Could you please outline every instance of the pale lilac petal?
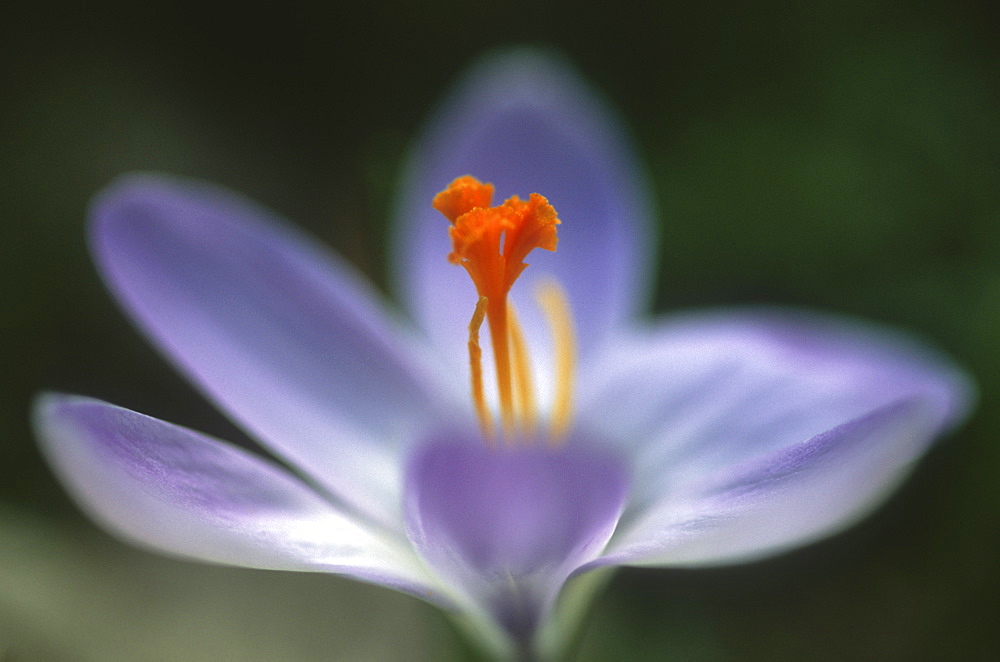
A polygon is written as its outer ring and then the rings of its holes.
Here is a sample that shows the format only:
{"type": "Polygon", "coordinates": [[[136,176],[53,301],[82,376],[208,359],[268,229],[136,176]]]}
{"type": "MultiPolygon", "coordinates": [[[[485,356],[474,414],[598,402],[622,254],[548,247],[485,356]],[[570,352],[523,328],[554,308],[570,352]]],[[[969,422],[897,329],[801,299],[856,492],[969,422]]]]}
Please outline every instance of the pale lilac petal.
{"type": "Polygon", "coordinates": [[[407,492],[407,511],[412,539],[427,554],[459,559],[477,572],[494,572],[501,569],[513,576],[527,575],[545,567],[570,562],[591,550],[609,530],[620,511],[625,496],[626,476],[620,464],[608,456],[586,448],[521,447],[513,449],[492,449],[481,443],[441,442],[422,448],[410,464],[407,492]]]}
{"type": "Polygon", "coordinates": [[[633,521],[623,521],[605,556],[594,565],[613,564],[691,566],[746,561],[770,555],[812,541],[845,528],[877,506],[909,471],[932,439],[940,422],[939,404],[919,397],[891,404],[800,443],[705,476],[701,480],[678,486],[633,521]]]}
{"type": "Polygon", "coordinates": [[[530,340],[548,337],[533,298],[538,278],[555,276],[568,291],[579,329],[581,352],[585,355],[642,305],[649,290],[648,271],[651,248],[644,180],[616,118],[561,58],[541,52],[517,49],[487,58],[471,70],[435,116],[412,158],[397,209],[397,234],[394,249],[397,284],[402,301],[462,375],[466,369],[464,354],[466,328],[477,298],[466,271],[445,261],[450,250],[446,219],[430,207],[432,198],[457,176],[470,174],[496,185],[496,203],[516,194],[524,198],[535,191],[547,197],[562,218],[557,253],[535,250],[512,295],[530,340]]]}
{"type": "Polygon", "coordinates": [[[640,508],[679,485],[724,467],[788,447],[895,401],[919,396],[931,410],[927,430],[919,438],[937,434],[963,416],[973,399],[971,382],[953,364],[908,337],[876,327],[820,315],[780,311],[748,310],[675,316],[651,331],[624,336],[582,382],[580,425],[629,448],[636,484],[632,508],[640,508]]]}
{"type": "Polygon", "coordinates": [[[117,181],[99,196],[92,210],[92,243],[97,263],[112,292],[163,353],[228,414],[273,451],[372,516],[391,517],[399,502],[402,449],[448,400],[426,364],[418,362],[419,352],[381,311],[380,300],[354,271],[245,199],[206,184],[150,175],[134,175],[117,181]]]}
{"type": "Polygon", "coordinates": [[[92,517],[125,538],[163,552],[205,561],[257,568],[341,573],[427,597],[431,582],[421,568],[419,560],[402,545],[406,541],[386,539],[339,510],[285,470],[237,448],[186,429],[92,399],[51,394],[41,397],[35,407],[35,424],[45,455],[72,495],[92,517]]]}
{"type": "Polygon", "coordinates": [[[627,495],[628,475],[616,457],[579,443],[559,449],[527,447],[494,450],[482,444],[442,441],[428,444],[413,457],[408,468],[406,512],[408,532],[414,544],[428,562],[444,576],[464,586],[507,629],[518,636],[533,627],[570,572],[597,555],[613,531],[627,495]]]}

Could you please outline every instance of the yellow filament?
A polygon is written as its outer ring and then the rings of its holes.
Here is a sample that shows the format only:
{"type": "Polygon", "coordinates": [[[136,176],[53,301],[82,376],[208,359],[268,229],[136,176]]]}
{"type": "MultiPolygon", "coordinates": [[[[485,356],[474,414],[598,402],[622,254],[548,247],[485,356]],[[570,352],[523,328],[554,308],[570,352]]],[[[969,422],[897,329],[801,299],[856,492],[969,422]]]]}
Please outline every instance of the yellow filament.
{"type": "Polygon", "coordinates": [[[512,303],[508,303],[508,321],[513,358],[514,384],[516,396],[517,411],[522,435],[525,439],[529,439],[534,435],[537,418],[537,413],[531,369],[525,338],[512,303]]]}
{"type": "Polygon", "coordinates": [[[546,280],[541,283],[536,294],[539,305],[546,317],[551,331],[555,357],[556,381],[551,420],[551,445],[559,445],[563,443],[571,422],[573,403],[573,391],[576,349],[575,333],[567,296],[561,286],[553,280],[546,280]]]}
{"type": "Polygon", "coordinates": [[[474,313],[469,325],[469,336],[468,345],[470,361],[472,399],[480,425],[486,439],[492,443],[494,436],[493,421],[486,400],[484,391],[482,369],[482,351],[479,342],[479,331],[486,315],[488,297],[479,297],[474,313]]]}

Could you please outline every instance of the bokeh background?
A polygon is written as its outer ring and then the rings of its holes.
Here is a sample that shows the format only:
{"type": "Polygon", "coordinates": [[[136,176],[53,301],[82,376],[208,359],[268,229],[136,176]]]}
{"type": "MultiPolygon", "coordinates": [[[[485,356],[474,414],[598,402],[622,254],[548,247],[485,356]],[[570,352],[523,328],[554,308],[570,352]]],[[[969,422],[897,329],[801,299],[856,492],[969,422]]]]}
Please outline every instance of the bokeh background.
{"type": "Polygon", "coordinates": [[[83,520],[38,456],[27,420],[30,399],[40,388],[86,393],[230,439],[243,439],[142,341],[103,291],[84,246],[84,217],[90,195],[123,171],[151,169],[212,180],[242,192],[297,221],[386,287],[386,236],[395,183],[408,146],[436,101],[472,58],[509,44],[542,44],[563,51],[621,113],[648,168],[662,220],[662,260],[656,275],[656,310],[749,303],[783,303],[838,311],[908,328],[949,351],[976,375],[982,390],[981,406],[967,426],[935,448],[896,496],[874,516],[842,535],[763,563],[708,571],[622,571],[596,606],[579,648],[580,660],[1000,660],[996,626],[1000,591],[1000,187],[1000,24],[985,0],[712,3],[692,0],[591,5],[579,2],[284,2],[262,6],[151,1],[137,3],[12,3],[0,22],[0,370],[0,660],[355,660],[474,659],[444,617],[415,599],[338,578],[218,568],[166,559],[130,549],[83,520]]]}

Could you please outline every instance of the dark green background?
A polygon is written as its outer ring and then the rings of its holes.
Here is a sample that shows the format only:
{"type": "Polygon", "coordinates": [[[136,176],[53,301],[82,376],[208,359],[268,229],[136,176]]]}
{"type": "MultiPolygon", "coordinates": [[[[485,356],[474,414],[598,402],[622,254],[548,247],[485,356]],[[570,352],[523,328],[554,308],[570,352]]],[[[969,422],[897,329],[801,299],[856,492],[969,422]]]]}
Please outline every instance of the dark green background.
{"type": "Polygon", "coordinates": [[[656,290],[658,310],[751,302],[785,303],[838,311],[910,328],[952,353],[980,381],[982,401],[970,424],[935,448],[900,492],[875,516],[843,535],[764,563],[710,571],[623,570],[597,604],[580,649],[582,659],[773,660],[981,660],[1000,656],[997,639],[1000,442],[1000,188],[1000,26],[985,0],[920,2],[888,1],[721,3],[704,2],[610,3],[602,10],[577,2],[462,3],[445,0],[427,3],[278,3],[262,11],[243,4],[105,3],[6,8],[0,28],[0,272],[2,276],[0,440],[0,660],[203,660],[436,659],[469,655],[441,615],[414,599],[333,577],[233,570],[165,560],[119,544],[82,519],[40,460],[26,415],[34,392],[46,388],[89,394],[234,440],[242,438],[157,357],[117,311],[98,281],[84,246],[84,214],[89,197],[118,173],[151,169],[215,180],[283,212],[385,285],[386,232],[396,178],[408,144],[437,99],[471,59],[503,44],[542,44],[564,51],[621,112],[648,167],[659,207],[663,238],[656,290]]]}

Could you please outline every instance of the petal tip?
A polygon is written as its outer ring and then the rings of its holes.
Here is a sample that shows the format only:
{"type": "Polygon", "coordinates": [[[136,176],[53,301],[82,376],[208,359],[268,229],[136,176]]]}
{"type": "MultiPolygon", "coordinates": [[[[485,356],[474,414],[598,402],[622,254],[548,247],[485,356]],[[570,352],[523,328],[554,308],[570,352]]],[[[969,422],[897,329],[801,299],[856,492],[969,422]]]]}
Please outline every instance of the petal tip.
{"type": "Polygon", "coordinates": [[[52,391],[42,391],[35,396],[31,404],[30,415],[31,424],[36,437],[44,449],[51,444],[56,434],[54,428],[66,414],[68,409],[74,406],[88,402],[89,398],[52,391]]]}

